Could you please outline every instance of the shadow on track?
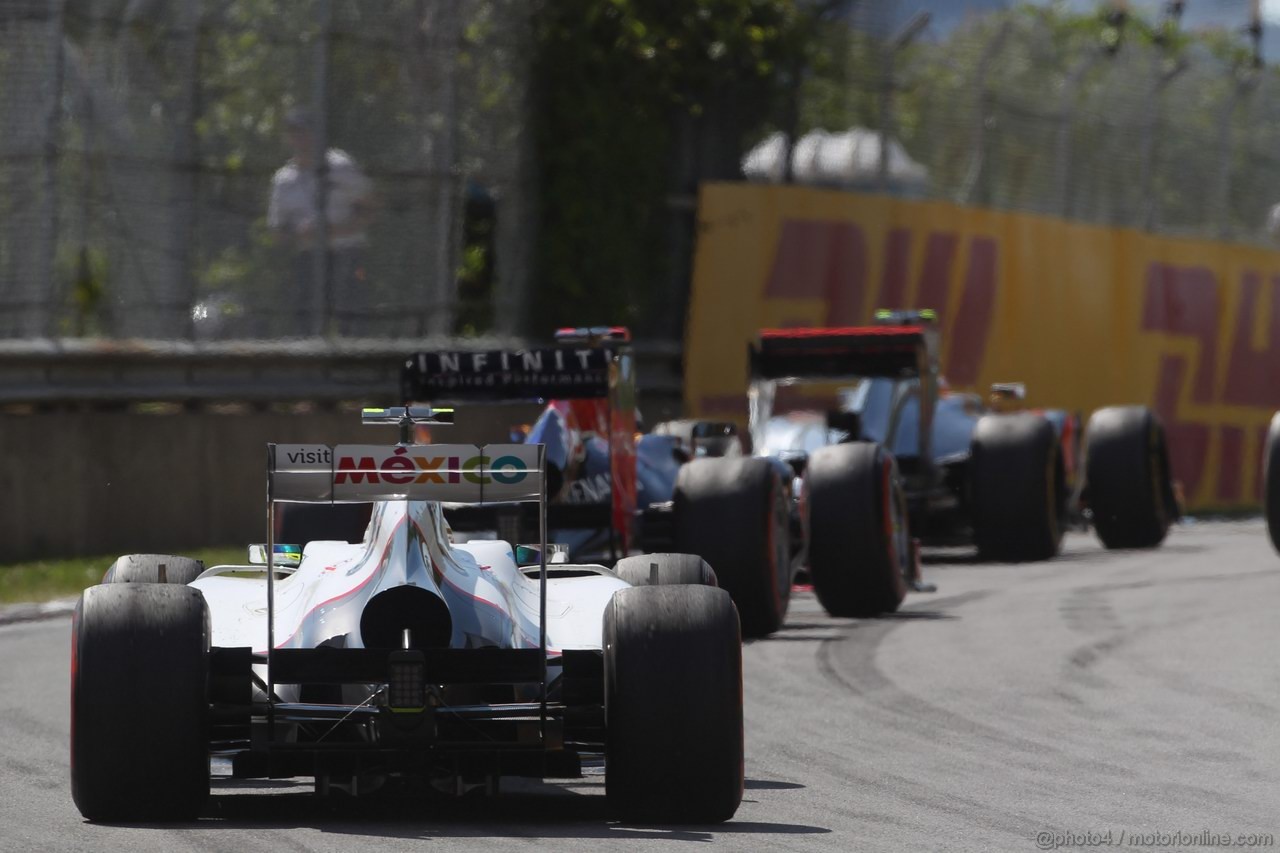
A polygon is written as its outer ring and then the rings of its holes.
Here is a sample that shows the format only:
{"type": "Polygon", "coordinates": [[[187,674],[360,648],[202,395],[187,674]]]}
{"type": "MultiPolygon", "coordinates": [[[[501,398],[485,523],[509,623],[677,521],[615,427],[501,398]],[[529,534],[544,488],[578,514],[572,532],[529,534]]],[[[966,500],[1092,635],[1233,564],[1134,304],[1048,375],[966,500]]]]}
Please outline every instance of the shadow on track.
{"type": "MultiPolygon", "coordinates": [[[[282,793],[262,793],[265,783],[214,779],[214,792],[200,821],[166,826],[182,831],[264,830],[309,828],[324,833],[375,838],[415,839],[552,838],[624,839],[641,838],[701,842],[747,836],[828,834],[831,829],[811,825],[744,821],[702,826],[624,824],[612,818],[603,791],[603,777],[588,777],[572,782],[572,788],[540,782],[513,782],[520,790],[489,797],[408,796],[399,792],[356,799],[338,795],[323,798],[310,794],[310,783],[299,780],[278,780],[269,787],[282,793]],[[243,791],[252,785],[254,793],[243,791]]],[[[752,790],[788,790],[805,786],[788,782],[748,779],[745,787],[752,790]]]]}

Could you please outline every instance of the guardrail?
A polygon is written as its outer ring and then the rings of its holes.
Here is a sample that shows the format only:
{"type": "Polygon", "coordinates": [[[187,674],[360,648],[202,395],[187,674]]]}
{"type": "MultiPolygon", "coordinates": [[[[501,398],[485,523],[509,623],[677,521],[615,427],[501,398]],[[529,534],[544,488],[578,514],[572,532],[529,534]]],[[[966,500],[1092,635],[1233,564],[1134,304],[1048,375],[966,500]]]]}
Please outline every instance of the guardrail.
{"type": "MultiPolygon", "coordinates": [[[[113,406],[141,402],[177,402],[192,408],[218,402],[335,402],[357,400],[395,402],[399,391],[399,369],[406,355],[426,348],[474,351],[523,347],[524,341],[507,338],[430,338],[426,339],[305,339],[288,341],[194,342],[135,340],[40,339],[0,341],[0,405],[75,406],[113,406]]],[[[682,385],[682,347],[678,342],[650,341],[635,344],[640,388],[644,398],[678,406],[682,385]]]]}
{"type": "MultiPolygon", "coordinates": [[[[0,445],[6,449],[6,482],[21,484],[22,500],[9,502],[0,517],[0,563],[30,559],[138,551],[177,552],[193,546],[262,541],[262,454],[266,442],[312,443],[369,441],[369,430],[339,404],[383,405],[398,402],[400,365],[408,353],[423,349],[479,350],[521,346],[521,340],[433,338],[396,340],[183,343],[162,341],[0,341],[0,445]],[[300,412],[291,403],[316,403],[300,412]]],[[[645,342],[635,346],[643,412],[652,423],[680,414],[681,346],[668,342],[645,342]]],[[[480,406],[460,411],[455,433],[482,442],[507,440],[511,424],[536,416],[537,406],[523,406],[523,412],[480,406]]]]}

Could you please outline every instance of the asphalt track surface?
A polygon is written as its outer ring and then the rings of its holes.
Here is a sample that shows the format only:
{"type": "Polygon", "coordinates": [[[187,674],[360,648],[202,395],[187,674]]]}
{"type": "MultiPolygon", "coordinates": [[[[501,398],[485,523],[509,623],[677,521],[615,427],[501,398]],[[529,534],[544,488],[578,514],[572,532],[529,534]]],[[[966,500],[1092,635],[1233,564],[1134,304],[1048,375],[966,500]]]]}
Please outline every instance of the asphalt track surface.
{"type": "Polygon", "coordinates": [[[526,785],[480,801],[317,800],[304,780],[246,784],[218,778],[204,819],[175,827],[91,825],[81,820],[68,791],[68,619],[0,627],[0,850],[259,851],[528,850],[677,849],[891,851],[974,850],[1099,849],[1115,846],[1127,849],[1208,849],[1194,838],[1271,834],[1280,848],[1280,566],[1258,521],[1184,525],[1158,551],[1105,553],[1089,537],[1073,533],[1061,558],[1041,565],[991,565],[951,553],[925,566],[939,593],[911,596],[899,616],[876,620],[829,620],[810,594],[799,594],[783,632],[744,648],[748,776],[744,803],[732,823],[701,827],[621,825],[608,817],[600,775],[567,784],[526,785]],[[1158,833],[1183,833],[1183,842],[1160,844],[1158,833]]]}

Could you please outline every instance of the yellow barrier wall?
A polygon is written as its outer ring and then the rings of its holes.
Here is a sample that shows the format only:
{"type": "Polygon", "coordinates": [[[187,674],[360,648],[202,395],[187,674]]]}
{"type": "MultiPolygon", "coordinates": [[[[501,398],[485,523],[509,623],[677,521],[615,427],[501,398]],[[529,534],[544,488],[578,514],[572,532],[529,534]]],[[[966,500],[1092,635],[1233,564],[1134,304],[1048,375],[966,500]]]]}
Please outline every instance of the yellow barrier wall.
{"type": "Polygon", "coordinates": [[[746,346],[760,328],[776,326],[836,326],[866,323],[876,308],[927,307],[939,310],[944,373],[954,387],[981,389],[996,381],[1026,381],[1032,406],[1089,411],[1107,404],[1143,403],[1156,408],[1168,429],[1175,470],[1191,507],[1241,507],[1259,503],[1260,457],[1269,416],[1280,406],[1280,251],[1078,224],[1047,217],[807,188],[712,183],[702,189],[687,346],[686,406],[694,416],[745,418],[746,346]]]}

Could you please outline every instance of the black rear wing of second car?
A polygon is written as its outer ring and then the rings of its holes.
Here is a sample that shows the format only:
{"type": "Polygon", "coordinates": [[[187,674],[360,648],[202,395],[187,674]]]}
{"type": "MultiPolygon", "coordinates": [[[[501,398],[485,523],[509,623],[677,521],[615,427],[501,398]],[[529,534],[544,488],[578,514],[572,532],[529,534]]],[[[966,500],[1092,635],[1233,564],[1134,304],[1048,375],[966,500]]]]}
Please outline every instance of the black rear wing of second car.
{"type": "Polygon", "coordinates": [[[908,378],[925,377],[936,373],[937,347],[935,329],[921,324],[831,328],[768,329],[760,331],[759,340],[749,348],[751,379],[787,381],[817,381],[875,377],[908,378]]]}
{"type": "Polygon", "coordinates": [[[533,402],[551,399],[569,400],[609,398],[618,381],[618,361],[631,361],[630,337],[624,328],[562,329],[556,333],[556,347],[482,351],[422,351],[407,359],[401,371],[402,399],[406,401],[494,402],[533,402]]]}

